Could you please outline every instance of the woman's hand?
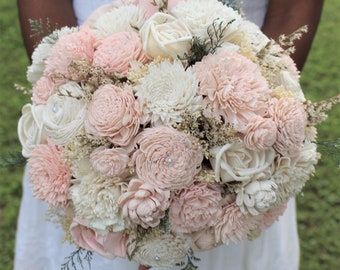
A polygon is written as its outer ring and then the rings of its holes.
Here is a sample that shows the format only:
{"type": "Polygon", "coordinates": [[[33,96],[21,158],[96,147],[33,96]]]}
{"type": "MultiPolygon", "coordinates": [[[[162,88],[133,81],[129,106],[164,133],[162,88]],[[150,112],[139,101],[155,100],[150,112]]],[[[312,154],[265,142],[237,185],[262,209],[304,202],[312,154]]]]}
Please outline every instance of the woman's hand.
{"type": "Polygon", "coordinates": [[[139,270],[147,270],[151,268],[146,266],[140,265],[138,269],[139,270]]]}
{"type": "Polygon", "coordinates": [[[296,52],[291,56],[296,63],[299,70],[301,71],[307,58],[314,37],[318,26],[322,11],[324,0],[296,0],[292,1],[282,0],[269,0],[268,8],[264,24],[262,29],[265,34],[275,40],[282,34],[286,34],[287,35],[292,33],[299,28],[307,24],[308,28],[308,32],[303,35],[301,39],[295,42],[296,52]]]}

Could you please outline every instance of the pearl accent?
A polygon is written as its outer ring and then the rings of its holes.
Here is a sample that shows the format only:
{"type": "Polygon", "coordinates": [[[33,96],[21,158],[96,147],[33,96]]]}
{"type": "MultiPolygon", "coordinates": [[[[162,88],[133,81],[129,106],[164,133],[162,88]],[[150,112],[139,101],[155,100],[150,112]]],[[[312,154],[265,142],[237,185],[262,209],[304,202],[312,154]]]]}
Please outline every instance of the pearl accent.
{"type": "Polygon", "coordinates": [[[174,161],[173,160],[171,157],[167,157],[165,161],[166,161],[166,163],[170,164],[174,161]]]}
{"type": "Polygon", "coordinates": [[[156,261],[160,261],[160,257],[159,256],[155,256],[154,259],[156,261]]]}
{"type": "Polygon", "coordinates": [[[52,108],[52,112],[55,113],[57,113],[59,111],[59,107],[55,106],[52,108]]]}

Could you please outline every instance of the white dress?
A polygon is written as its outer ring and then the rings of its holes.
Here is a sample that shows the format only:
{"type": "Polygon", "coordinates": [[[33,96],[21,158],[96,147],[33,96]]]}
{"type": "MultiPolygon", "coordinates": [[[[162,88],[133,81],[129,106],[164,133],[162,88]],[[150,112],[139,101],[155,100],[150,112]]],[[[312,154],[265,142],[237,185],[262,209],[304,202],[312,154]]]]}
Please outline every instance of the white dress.
{"type": "MultiPolygon", "coordinates": [[[[297,270],[299,262],[299,246],[296,219],[295,200],[292,198],[285,213],[272,227],[262,233],[260,237],[252,241],[245,241],[240,244],[231,243],[227,246],[222,246],[208,252],[194,254],[202,260],[197,264],[201,270],[273,270],[297,270]]],[[[28,179],[26,170],[23,185],[23,195],[18,222],[15,255],[14,270],[57,270],[64,261],[76,247],[67,243],[61,244],[60,240],[64,234],[56,225],[45,220],[46,204],[33,198],[32,191],[28,184],[28,179]]],[[[127,260],[117,258],[111,261],[95,254],[91,264],[93,270],[138,270],[138,265],[127,260]]],[[[248,19],[262,26],[268,0],[243,0],[243,9],[248,19]]],[[[112,2],[111,0],[74,0],[74,6],[79,24],[82,24],[91,12],[100,5],[112,2]]]]}

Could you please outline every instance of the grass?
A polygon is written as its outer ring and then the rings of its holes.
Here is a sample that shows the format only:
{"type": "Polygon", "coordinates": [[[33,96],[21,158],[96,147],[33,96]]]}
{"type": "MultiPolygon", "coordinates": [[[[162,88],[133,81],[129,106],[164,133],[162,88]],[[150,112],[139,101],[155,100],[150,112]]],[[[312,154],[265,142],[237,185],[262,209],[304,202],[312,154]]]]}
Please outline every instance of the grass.
{"type": "MultiPolygon", "coordinates": [[[[316,174],[307,184],[302,195],[298,197],[298,220],[301,243],[301,270],[318,270],[322,269],[333,270],[338,269],[340,264],[340,177],[339,161],[329,159],[325,153],[323,158],[318,165],[316,174]]],[[[1,0],[0,5],[0,62],[1,66],[0,71],[0,157],[4,157],[11,151],[19,151],[20,147],[16,133],[16,127],[22,105],[28,102],[28,98],[14,88],[12,84],[17,83],[26,85],[25,73],[28,62],[21,39],[15,4],[16,1],[8,0],[1,0]]],[[[313,47],[302,76],[302,83],[306,96],[313,101],[318,101],[332,96],[340,92],[340,51],[339,47],[340,41],[339,29],[340,25],[340,0],[327,0],[325,5],[321,23],[313,47]]],[[[13,168],[0,168],[0,270],[8,270],[13,269],[14,244],[17,214],[20,204],[22,175],[23,167],[13,168]]],[[[325,140],[340,138],[340,104],[330,111],[328,120],[319,126],[319,140],[325,140]]]]}

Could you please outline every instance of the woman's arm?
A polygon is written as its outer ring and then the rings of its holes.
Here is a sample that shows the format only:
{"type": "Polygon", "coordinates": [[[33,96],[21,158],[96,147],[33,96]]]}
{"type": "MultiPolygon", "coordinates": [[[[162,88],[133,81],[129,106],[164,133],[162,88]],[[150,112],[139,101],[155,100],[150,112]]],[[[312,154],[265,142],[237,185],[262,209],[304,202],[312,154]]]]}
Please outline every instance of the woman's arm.
{"type": "Polygon", "coordinates": [[[290,34],[302,26],[307,25],[308,27],[308,32],[304,34],[300,40],[295,41],[296,52],[292,56],[296,63],[299,70],[302,70],[312,44],[313,38],[314,38],[321,15],[324,0],[269,0],[269,3],[267,13],[263,27],[263,32],[270,37],[276,40],[282,34],[290,34]]]}
{"type": "Polygon", "coordinates": [[[30,58],[33,53],[34,47],[42,38],[42,36],[37,36],[31,37],[32,32],[31,27],[29,23],[29,19],[37,20],[42,19],[44,25],[48,19],[53,29],[57,26],[59,28],[63,26],[75,26],[77,23],[72,4],[72,0],[17,0],[17,4],[18,8],[20,24],[25,47],[28,55],[30,58]]]}

